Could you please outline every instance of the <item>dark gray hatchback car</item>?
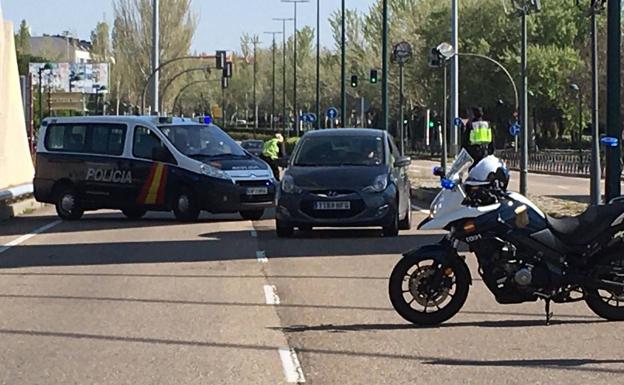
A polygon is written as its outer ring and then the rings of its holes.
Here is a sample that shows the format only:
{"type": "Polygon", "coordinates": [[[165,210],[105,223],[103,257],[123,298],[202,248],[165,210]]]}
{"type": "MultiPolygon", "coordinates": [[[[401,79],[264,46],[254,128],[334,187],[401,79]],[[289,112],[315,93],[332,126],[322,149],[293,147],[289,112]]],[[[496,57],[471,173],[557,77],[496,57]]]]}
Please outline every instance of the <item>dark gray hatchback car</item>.
{"type": "Polygon", "coordinates": [[[391,136],[385,131],[373,129],[329,129],[307,132],[295,147],[280,185],[276,217],[276,229],[279,237],[292,236],[295,226],[301,230],[310,230],[315,227],[382,227],[384,236],[397,236],[400,229],[409,229],[411,225],[410,183],[406,169],[411,163],[411,158],[401,156],[391,136]]]}

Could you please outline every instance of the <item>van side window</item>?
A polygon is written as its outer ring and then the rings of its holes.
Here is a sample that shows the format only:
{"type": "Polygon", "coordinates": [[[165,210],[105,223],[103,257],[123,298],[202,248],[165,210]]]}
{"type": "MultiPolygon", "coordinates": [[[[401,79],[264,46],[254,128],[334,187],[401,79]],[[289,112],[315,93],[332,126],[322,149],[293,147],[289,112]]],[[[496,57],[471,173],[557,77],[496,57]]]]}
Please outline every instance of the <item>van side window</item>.
{"type": "Polygon", "coordinates": [[[155,152],[160,151],[164,151],[168,154],[167,158],[168,158],[167,162],[171,163],[175,163],[173,156],[157,135],[153,133],[150,129],[141,126],[137,126],[134,133],[133,148],[133,155],[138,158],[154,160],[160,160],[155,158],[155,152]]]}
{"type": "Polygon", "coordinates": [[[113,155],[120,155],[123,153],[125,138],[126,126],[122,124],[55,124],[49,126],[46,131],[45,146],[48,151],[56,151],[113,155]]]}

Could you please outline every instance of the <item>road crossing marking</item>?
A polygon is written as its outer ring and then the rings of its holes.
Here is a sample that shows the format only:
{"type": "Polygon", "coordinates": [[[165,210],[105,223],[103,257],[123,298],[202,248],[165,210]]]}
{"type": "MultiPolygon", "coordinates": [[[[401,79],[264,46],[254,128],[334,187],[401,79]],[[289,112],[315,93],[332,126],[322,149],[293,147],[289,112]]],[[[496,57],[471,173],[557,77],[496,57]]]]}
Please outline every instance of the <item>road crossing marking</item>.
{"type": "Polygon", "coordinates": [[[21,236],[3,245],[0,245],[0,254],[4,252],[12,247],[16,246],[39,234],[48,230],[61,223],[61,219],[56,221],[52,222],[45,225],[36,229],[29,233],[21,236]]]}
{"type": "Polygon", "coordinates": [[[268,259],[264,250],[260,250],[256,251],[256,257],[259,263],[267,263],[268,261],[268,259]]]}
{"type": "Polygon", "coordinates": [[[277,293],[276,286],[274,285],[264,285],[264,290],[266,302],[267,305],[279,305],[280,303],[280,299],[277,293]]]}
{"type": "Polygon", "coordinates": [[[281,360],[284,372],[286,379],[288,383],[305,383],[305,378],[298,358],[296,352],[293,348],[280,348],[278,349],[281,360]]]}

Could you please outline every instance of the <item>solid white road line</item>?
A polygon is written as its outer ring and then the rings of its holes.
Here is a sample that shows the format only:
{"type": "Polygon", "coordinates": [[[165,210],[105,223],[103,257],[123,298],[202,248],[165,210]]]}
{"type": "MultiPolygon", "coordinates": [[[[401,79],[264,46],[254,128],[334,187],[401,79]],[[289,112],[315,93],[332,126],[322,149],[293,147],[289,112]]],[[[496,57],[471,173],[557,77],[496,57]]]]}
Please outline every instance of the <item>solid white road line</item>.
{"type": "Polygon", "coordinates": [[[259,250],[257,251],[256,252],[256,257],[258,262],[263,263],[267,263],[268,261],[268,259],[264,250],[259,250]]]}
{"type": "Polygon", "coordinates": [[[295,350],[291,348],[280,348],[278,349],[281,360],[284,372],[287,382],[292,383],[305,383],[305,378],[295,350]]]}
{"type": "Polygon", "coordinates": [[[280,299],[278,295],[276,290],[276,286],[272,285],[264,285],[264,289],[266,304],[269,305],[279,305],[280,303],[280,299]]]}
{"type": "Polygon", "coordinates": [[[48,230],[62,222],[61,220],[58,220],[47,224],[41,227],[36,229],[29,233],[21,236],[6,244],[0,246],[0,254],[4,252],[12,247],[16,246],[39,234],[48,230]]]}

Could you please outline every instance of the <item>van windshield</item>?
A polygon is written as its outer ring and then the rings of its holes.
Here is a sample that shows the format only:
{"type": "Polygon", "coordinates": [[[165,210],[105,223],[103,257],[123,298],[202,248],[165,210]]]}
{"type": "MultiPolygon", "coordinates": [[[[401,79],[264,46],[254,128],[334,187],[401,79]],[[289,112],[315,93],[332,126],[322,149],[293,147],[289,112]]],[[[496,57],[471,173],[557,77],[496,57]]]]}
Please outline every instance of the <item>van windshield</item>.
{"type": "Polygon", "coordinates": [[[246,153],[234,140],[218,127],[214,125],[175,125],[159,126],[161,130],[178,150],[185,155],[191,157],[225,157],[229,156],[238,157],[247,157],[246,153]]]}

